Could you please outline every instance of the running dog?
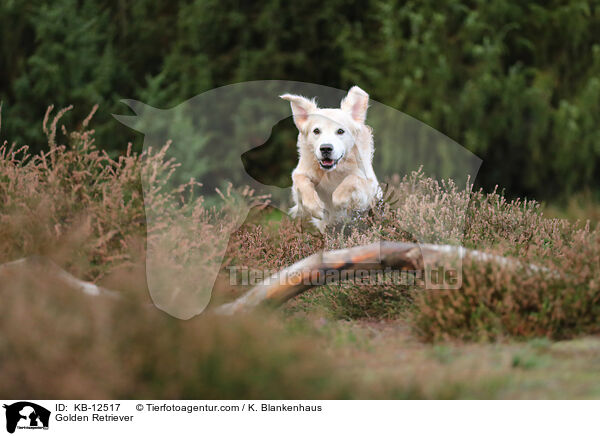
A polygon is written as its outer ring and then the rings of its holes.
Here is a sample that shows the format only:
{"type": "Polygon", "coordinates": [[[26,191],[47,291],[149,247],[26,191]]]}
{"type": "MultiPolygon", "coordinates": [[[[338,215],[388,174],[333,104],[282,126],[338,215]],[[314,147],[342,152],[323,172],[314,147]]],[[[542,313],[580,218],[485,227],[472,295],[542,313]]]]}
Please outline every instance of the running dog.
{"type": "Polygon", "coordinates": [[[354,212],[366,211],[381,194],[378,182],[372,166],[374,149],[372,131],[365,123],[369,99],[368,94],[357,86],[353,86],[341,103],[340,108],[318,108],[316,101],[297,95],[285,94],[280,97],[290,102],[294,121],[299,132],[297,143],[299,158],[298,164],[292,173],[292,196],[294,205],[290,210],[290,215],[309,218],[319,231],[324,232],[327,225],[343,222],[354,212]]]}

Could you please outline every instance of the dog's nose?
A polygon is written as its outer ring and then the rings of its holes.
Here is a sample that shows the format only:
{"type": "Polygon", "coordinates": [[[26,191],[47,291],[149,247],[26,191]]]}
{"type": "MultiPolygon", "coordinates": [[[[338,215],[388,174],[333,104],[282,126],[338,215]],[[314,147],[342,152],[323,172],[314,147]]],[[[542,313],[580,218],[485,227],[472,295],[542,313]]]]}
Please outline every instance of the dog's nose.
{"type": "Polygon", "coordinates": [[[324,144],[320,145],[320,150],[321,154],[325,157],[331,155],[333,148],[332,144],[324,144]]]}

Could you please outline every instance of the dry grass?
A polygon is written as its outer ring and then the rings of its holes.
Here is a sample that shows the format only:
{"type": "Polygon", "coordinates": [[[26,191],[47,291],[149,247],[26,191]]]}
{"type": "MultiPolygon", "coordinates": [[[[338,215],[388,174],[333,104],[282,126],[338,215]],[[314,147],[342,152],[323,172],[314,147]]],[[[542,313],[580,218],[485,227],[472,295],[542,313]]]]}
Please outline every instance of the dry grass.
{"type": "MultiPolygon", "coordinates": [[[[230,218],[241,198],[246,204],[258,201],[249,190],[230,190],[217,208],[207,207],[204,199],[194,195],[195,181],[170,190],[167,182],[177,163],[165,160],[165,148],[136,155],[130,148],[117,160],[96,149],[88,117],[74,133],[59,125],[62,111],[51,120],[49,112],[43,125],[49,141],[46,153],[29,157],[27,149],[3,143],[0,149],[0,263],[31,255],[45,255],[76,276],[121,291],[123,299],[89,298],[59,284],[42,271],[8,271],[0,274],[0,372],[0,391],[4,397],[57,398],[484,398],[559,396],[567,381],[555,391],[518,381],[534,372],[537,380],[555,376],[582,355],[580,351],[548,357],[556,366],[545,367],[546,356],[531,344],[511,344],[512,338],[568,338],[598,332],[600,284],[600,236],[595,226],[544,217],[535,202],[507,201],[498,193],[469,192],[448,182],[439,183],[418,172],[390,181],[391,197],[367,216],[356,217],[351,227],[322,236],[285,217],[270,222],[260,210],[235,233],[227,247],[219,246],[215,234],[232,231],[238,224],[230,218]],[[555,275],[527,275],[520,271],[466,262],[463,287],[459,291],[425,292],[415,286],[346,284],[318,288],[291,301],[282,312],[268,311],[237,318],[217,318],[206,314],[186,322],[169,317],[151,306],[146,285],[146,248],[161,248],[159,260],[176,271],[182,265],[197,266],[188,277],[190,285],[202,279],[202,272],[225,253],[224,264],[277,270],[319,250],[367,243],[380,239],[456,243],[548,267],[555,275]],[[142,181],[151,182],[156,188],[142,197],[142,181]],[[455,341],[501,341],[503,345],[460,343],[455,341]],[[143,201],[154,214],[146,217],[143,201]],[[184,215],[187,226],[178,225],[184,215]],[[457,358],[463,352],[471,358],[457,358]]],[[[229,299],[245,289],[229,285],[225,272],[217,282],[212,304],[229,299]]],[[[568,396],[594,396],[598,388],[587,379],[591,366],[580,369],[587,388],[579,389],[575,379],[568,396]]]]}
{"type": "Polygon", "coordinates": [[[318,288],[300,297],[288,306],[289,311],[311,311],[326,308],[329,316],[340,319],[410,319],[415,331],[423,340],[432,341],[454,338],[469,340],[493,340],[505,337],[527,338],[543,336],[560,339],[600,331],[600,232],[595,224],[545,218],[538,203],[531,201],[508,201],[499,193],[470,192],[448,183],[439,183],[416,172],[401,179],[392,180],[393,200],[384,203],[368,216],[357,218],[357,225],[342,238],[337,228],[323,238],[303,233],[298,226],[285,220],[275,228],[259,224],[249,225],[239,231],[234,252],[238,263],[255,267],[266,265],[277,269],[319,249],[332,249],[380,240],[417,241],[440,243],[460,243],[468,247],[519,260],[524,265],[532,264],[541,267],[540,271],[532,274],[524,269],[483,263],[467,259],[463,266],[463,286],[457,291],[427,291],[422,288],[396,285],[390,283],[359,285],[349,283],[318,288]]]}
{"type": "Polygon", "coordinates": [[[0,253],[0,263],[31,255],[47,256],[75,275],[119,290],[126,299],[89,298],[52,280],[44,271],[5,271],[0,277],[1,310],[0,319],[0,390],[4,397],[55,398],[221,398],[252,397],[274,398],[305,397],[345,397],[349,395],[346,383],[334,376],[330,359],[316,351],[311,339],[293,332],[276,316],[261,315],[232,319],[222,319],[206,316],[186,322],[176,320],[151,307],[145,283],[144,262],[145,244],[151,245],[155,236],[170,232],[170,224],[185,213],[195,227],[194,232],[184,233],[176,227],[173,235],[180,243],[164,260],[174,262],[183,260],[210,245],[219,226],[229,225],[222,214],[203,208],[203,198],[188,199],[193,182],[169,192],[160,180],[167,180],[176,164],[164,161],[164,149],[139,155],[128,151],[116,161],[96,149],[85,120],[80,131],[70,133],[61,128],[66,144],[59,144],[58,125],[62,110],[54,120],[43,124],[49,140],[47,153],[28,157],[27,149],[5,144],[0,149],[0,253]],[[153,179],[160,188],[148,194],[145,199],[149,206],[159,211],[147,226],[144,214],[141,179],[153,179]]]}

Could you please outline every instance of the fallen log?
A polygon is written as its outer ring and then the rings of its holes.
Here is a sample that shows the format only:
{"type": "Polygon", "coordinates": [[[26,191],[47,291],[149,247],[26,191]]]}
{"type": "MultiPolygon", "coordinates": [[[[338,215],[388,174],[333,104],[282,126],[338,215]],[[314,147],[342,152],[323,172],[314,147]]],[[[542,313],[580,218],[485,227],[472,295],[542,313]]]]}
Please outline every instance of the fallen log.
{"type": "Polygon", "coordinates": [[[317,275],[324,274],[328,271],[355,271],[359,268],[384,269],[388,267],[410,270],[419,270],[423,268],[421,252],[417,244],[405,243],[384,242],[327,252],[316,253],[276,273],[251,289],[233,302],[225,304],[215,309],[217,314],[230,315],[245,311],[265,302],[280,304],[313,287],[317,275]]]}
{"type": "Polygon", "coordinates": [[[480,262],[492,262],[504,267],[524,267],[531,272],[549,270],[545,268],[529,264],[524,265],[516,260],[458,246],[393,242],[381,242],[368,245],[314,254],[274,274],[255,286],[233,302],[217,307],[214,312],[225,315],[230,315],[246,311],[264,303],[279,305],[299,294],[321,284],[317,278],[331,271],[384,270],[388,268],[407,271],[422,271],[425,265],[431,266],[461,260],[467,256],[480,262]]]}
{"type": "MultiPolygon", "coordinates": [[[[325,252],[316,253],[277,272],[253,287],[243,295],[232,302],[224,304],[212,310],[215,314],[230,315],[248,311],[261,304],[280,305],[292,298],[312,288],[322,284],[322,278],[331,272],[355,272],[359,270],[378,270],[423,271],[425,267],[461,260],[468,257],[479,262],[491,262],[503,267],[516,268],[521,267],[530,272],[542,272],[557,273],[546,268],[531,264],[524,264],[518,260],[469,249],[459,246],[409,243],[401,242],[382,242],[325,252]]],[[[80,280],[61,268],[49,259],[39,256],[33,256],[0,265],[0,274],[15,268],[40,268],[54,276],[68,286],[91,296],[106,296],[117,298],[121,295],[116,291],[101,287],[93,283],[80,280]]],[[[338,275],[335,282],[340,280],[338,275]]]]}

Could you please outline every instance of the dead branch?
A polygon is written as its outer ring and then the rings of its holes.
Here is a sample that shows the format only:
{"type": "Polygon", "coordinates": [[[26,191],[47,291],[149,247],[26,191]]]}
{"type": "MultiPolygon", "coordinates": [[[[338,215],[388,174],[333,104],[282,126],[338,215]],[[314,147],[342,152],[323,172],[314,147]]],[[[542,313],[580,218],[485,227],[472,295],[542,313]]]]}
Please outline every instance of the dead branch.
{"type": "MultiPolygon", "coordinates": [[[[468,257],[479,262],[486,262],[509,268],[522,268],[530,272],[545,272],[555,275],[557,272],[532,264],[523,264],[518,260],[469,249],[459,246],[408,243],[400,242],[383,242],[314,254],[274,274],[249,290],[242,296],[230,303],[224,304],[214,309],[215,314],[230,315],[247,311],[261,304],[268,303],[275,305],[280,305],[297,295],[322,284],[322,279],[330,271],[346,272],[351,273],[360,270],[383,270],[390,269],[404,271],[422,271],[425,265],[432,266],[463,259],[468,257]]],[[[15,268],[40,268],[62,281],[65,285],[91,296],[101,296],[119,297],[120,293],[78,279],[48,259],[40,256],[33,256],[0,265],[0,274],[15,268]]],[[[342,275],[335,275],[329,283],[334,283],[342,275]]]]}
{"type": "Polygon", "coordinates": [[[369,245],[314,254],[284,269],[268,278],[234,301],[214,309],[217,314],[230,315],[246,311],[263,303],[281,304],[295,296],[322,283],[318,278],[330,271],[384,270],[388,268],[407,271],[422,271],[425,265],[437,265],[463,259],[467,256],[479,262],[490,262],[505,267],[514,268],[523,267],[530,272],[549,271],[545,268],[530,264],[524,265],[517,260],[465,248],[460,246],[388,242],[382,242],[369,245]]]}
{"type": "Polygon", "coordinates": [[[38,271],[42,271],[53,276],[60,281],[66,286],[77,290],[91,296],[103,296],[118,297],[119,293],[96,285],[93,283],[80,280],[61,268],[51,260],[42,256],[32,256],[0,265],[0,274],[12,271],[25,269],[38,271]]]}

